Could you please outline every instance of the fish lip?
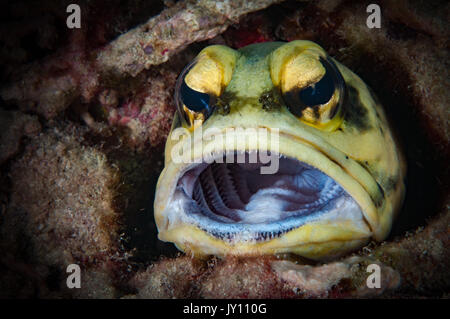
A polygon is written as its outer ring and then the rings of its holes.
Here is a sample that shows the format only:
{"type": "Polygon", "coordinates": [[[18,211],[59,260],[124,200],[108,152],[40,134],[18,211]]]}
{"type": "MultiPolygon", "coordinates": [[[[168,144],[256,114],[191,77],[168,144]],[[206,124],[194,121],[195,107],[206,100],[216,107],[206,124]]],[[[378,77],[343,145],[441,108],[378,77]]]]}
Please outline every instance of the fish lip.
{"type": "MultiPolygon", "coordinates": [[[[322,172],[328,178],[340,186],[341,191],[338,197],[333,198],[319,210],[300,218],[296,216],[273,221],[266,223],[225,223],[212,220],[208,217],[197,214],[187,213],[188,209],[184,205],[182,211],[178,211],[178,216],[168,223],[174,225],[181,223],[186,223],[197,227],[215,237],[229,243],[246,242],[250,241],[257,242],[265,241],[280,237],[285,234],[306,224],[320,220],[329,218],[337,214],[336,210],[343,205],[343,201],[358,207],[358,217],[362,218],[367,227],[367,222],[361,209],[357,203],[333,178],[322,172]]],[[[176,186],[188,172],[203,169],[211,164],[203,162],[192,164],[186,167],[180,174],[176,182],[176,186]]],[[[180,189],[176,187],[175,193],[173,197],[180,196],[184,196],[184,204],[193,199],[191,192],[182,187],[180,195],[180,189]]],[[[300,164],[307,166],[315,170],[320,171],[315,167],[310,165],[295,158],[290,158],[290,160],[294,160],[300,164]]],[[[221,156],[232,153],[235,155],[241,151],[236,150],[214,155],[221,156]]],[[[276,154],[281,158],[286,156],[282,154],[276,154]]]]}

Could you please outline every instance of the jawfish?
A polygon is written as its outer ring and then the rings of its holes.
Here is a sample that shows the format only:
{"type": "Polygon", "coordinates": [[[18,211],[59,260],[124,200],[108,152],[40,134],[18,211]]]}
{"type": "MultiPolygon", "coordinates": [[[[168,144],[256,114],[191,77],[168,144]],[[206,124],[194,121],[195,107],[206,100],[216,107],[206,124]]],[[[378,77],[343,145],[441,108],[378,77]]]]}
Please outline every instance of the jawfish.
{"type": "Polygon", "coordinates": [[[353,72],[327,54],[323,48],[313,42],[299,40],[286,43],[272,42],[255,44],[236,50],[220,45],[207,46],[184,70],[178,79],[175,91],[177,110],[165,149],[165,166],[158,181],[154,206],[154,215],[161,240],[175,243],[179,249],[197,256],[208,255],[254,255],[292,253],[316,260],[336,257],[361,247],[372,238],[380,242],[388,236],[394,218],[402,203],[405,191],[404,183],[406,164],[381,106],[371,89],[353,72]]]}

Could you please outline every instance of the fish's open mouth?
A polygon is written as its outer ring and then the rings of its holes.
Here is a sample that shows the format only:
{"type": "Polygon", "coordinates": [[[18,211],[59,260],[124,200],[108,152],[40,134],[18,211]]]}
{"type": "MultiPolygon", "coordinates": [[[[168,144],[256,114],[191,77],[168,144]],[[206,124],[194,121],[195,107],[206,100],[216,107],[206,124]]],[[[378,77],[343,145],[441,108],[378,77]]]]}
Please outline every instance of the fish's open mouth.
{"type": "Polygon", "coordinates": [[[235,241],[262,241],[278,237],[287,232],[308,223],[324,219],[329,221],[347,219],[363,221],[361,209],[354,199],[333,179],[321,171],[299,160],[281,155],[271,158],[278,160],[278,170],[272,174],[261,174],[261,167],[268,164],[263,164],[258,155],[256,161],[249,161],[249,153],[245,153],[245,161],[238,161],[237,152],[233,159],[221,157],[210,164],[203,162],[191,167],[180,177],[170,206],[177,211],[178,217],[184,221],[195,225],[217,238],[235,241]]]}

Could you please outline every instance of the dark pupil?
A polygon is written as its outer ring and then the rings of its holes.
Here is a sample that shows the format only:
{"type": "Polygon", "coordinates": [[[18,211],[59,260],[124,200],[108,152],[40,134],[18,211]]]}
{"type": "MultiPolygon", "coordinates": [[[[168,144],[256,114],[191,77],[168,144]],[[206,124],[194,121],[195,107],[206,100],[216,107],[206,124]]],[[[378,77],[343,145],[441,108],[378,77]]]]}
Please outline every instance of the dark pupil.
{"type": "Polygon", "coordinates": [[[209,94],[196,91],[188,87],[183,78],[180,90],[180,94],[183,104],[191,110],[197,112],[203,111],[205,109],[209,110],[210,97],[209,94]]]}
{"type": "Polygon", "coordinates": [[[319,82],[316,83],[312,86],[306,88],[302,90],[298,93],[300,100],[307,106],[314,106],[324,104],[328,102],[332,96],[334,92],[335,88],[334,81],[332,76],[332,72],[325,62],[323,64],[325,68],[326,72],[319,82]]]}

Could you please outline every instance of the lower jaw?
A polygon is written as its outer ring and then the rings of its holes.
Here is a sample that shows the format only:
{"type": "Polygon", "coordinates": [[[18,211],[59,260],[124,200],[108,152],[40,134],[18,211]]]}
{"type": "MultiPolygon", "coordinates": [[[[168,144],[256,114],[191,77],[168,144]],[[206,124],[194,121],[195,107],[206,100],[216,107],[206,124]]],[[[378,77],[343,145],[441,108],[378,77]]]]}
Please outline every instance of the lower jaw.
{"type": "Polygon", "coordinates": [[[239,242],[232,244],[218,239],[193,225],[185,224],[160,232],[158,236],[160,240],[174,243],[178,249],[188,254],[201,258],[206,257],[211,255],[220,257],[235,256],[254,256],[273,255],[291,253],[313,260],[324,261],[333,259],[354,251],[367,244],[371,236],[370,232],[364,232],[362,229],[348,225],[337,225],[311,224],[302,226],[287,233],[282,237],[266,242],[254,243],[256,242],[239,242]]]}

